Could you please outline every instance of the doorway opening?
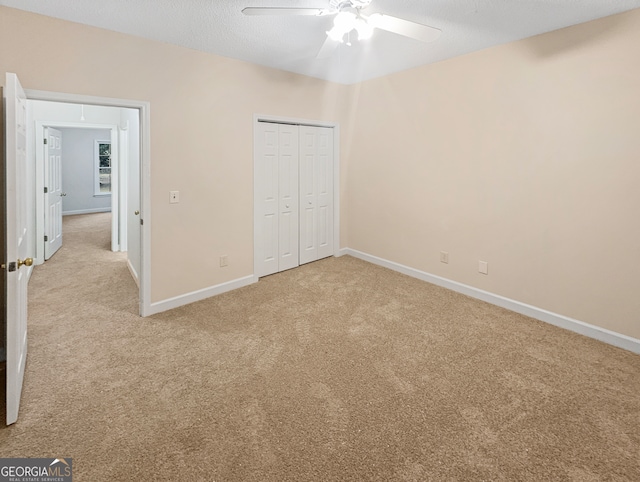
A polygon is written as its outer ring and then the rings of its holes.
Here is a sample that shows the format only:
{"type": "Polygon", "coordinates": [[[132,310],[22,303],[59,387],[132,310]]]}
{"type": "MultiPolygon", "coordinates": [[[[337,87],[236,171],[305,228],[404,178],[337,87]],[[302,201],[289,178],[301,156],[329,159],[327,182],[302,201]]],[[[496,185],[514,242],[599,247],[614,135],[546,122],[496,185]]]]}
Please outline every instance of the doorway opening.
{"type": "MultiPolygon", "coordinates": [[[[40,135],[41,144],[36,143],[36,126],[49,126],[61,123],[85,121],[86,108],[113,107],[137,113],[137,120],[129,123],[124,115],[110,125],[118,127],[117,143],[121,130],[125,139],[129,127],[137,127],[138,134],[132,137],[132,145],[137,138],[138,161],[132,171],[137,181],[128,183],[127,187],[136,189],[136,195],[127,194],[127,198],[137,207],[135,215],[124,215],[123,219],[134,220],[135,229],[128,230],[137,234],[137,242],[128,245],[138,248],[140,265],[138,297],[135,301],[140,315],[145,316],[150,313],[150,222],[144,222],[144,216],[150,216],[150,151],[149,102],[144,102],[38,91],[23,89],[16,74],[6,72],[6,81],[3,90],[3,127],[6,153],[3,183],[5,203],[3,207],[5,248],[7,259],[2,268],[15,275],[5,277],[5,316],[3,320],[6,335],[4,342],[6,349],[4,371],[6,379],[6,404],[7,424],[15,423],[18,416],[27,352],[27,285],[35,263],[32,257],[41,245],[40,238],[36,236],[38,225],[44,232],[44,223],[37,222],[43,217],[45,188],[44,161],[35,163],[36,153],[42,151],[37,147],[45,144],[44,135],[40,135]],[[36,118],[27,112],[28,101],[46,101],[56,109],[81,107],[80,119],[63,120],[52,114],[36,118]]],[[[57,158],[51,167],[60,172],[60,163],[57,158]]],[[[118,183],[118,175],[114,171],[110,184],[118,183]]],[[[123,177],[127,170],[121,169],[123,177]]],[[[73,262],[67,263],[73,269],[73,262]]]]}
{"type": "Polygon", "coordinates": [[[35,125],[35,129],[27,134],[28,147],[27,157],[35,161],[35,200],[36,226],[35,265],[41,264],[51,257],[63,244],[62,216],[73,214],[85,214],[107,210],[112,213],[111,234],[111,250],[127,252],[127,263],[135,282],[139,286],[140,237],[139,233],[140,225],[133,222],[140,216],[129,213],[129,208],[139,215],[140,203],[139,172],[140,168],[139,113],[134,109],[99,106],[87,106],[67,103],[27,100],[28,125],[35,125]],[[129,130],[135,133],[131,136],[127,135],[129,130]]]}
{"type": "MultiPolygon", "coordinates": [[[[145,102],[37,91],[25,90],[29,107],[28,124],[28,147],[34,151],[27,154],[33,159],[33,177],[36,181],[34,188],[33,205],[30,210],[36,214],[33,224],[36,233],[34,251],[37,265],[45,261],[44,238],[49,236],[46,232],[44,191],[46,187],[45,165],[44,136],[45,128],[55,128],[63,132],[79,129],[108,132],[108,138],[96,140],[109,141],[111,158],[109,165],[110,197],[96,191],[92,193],[90,205],[73,208],[73,203],[66,203],[67,214],[73,214],[110,209],[112,214],[111,247],[112,251],[126,251],[128,267],[139,289],[139,314],[144,317],[150,313],[150,225],[149,221],[150,205],[150,154],[149,104],[145,102]],[[109,197],[111,202],[107,209],[100,197],[109,197]]],[[[107,171],[100,163],[92,154],[88,160],[91,173],[95,167],[96,180],[89,182],[91,189],[100,189],[100,177],[104,178],[107,171]]],[[[63,202],[71,197],[63,180],[63,202]]],[[[66,145],[63,137],[63,150],[66,145]]]]}
{"type": "MultiPolygon", "coordinates": [[[[118,164],[118,148],[116,143],[112,154],[112,138],[116,139],[117,133],[115,128],[63,126],[44,125],[43,127],[36,125],[36,132],[42,131],[42,135],[36,134],[36,179],[43,179],[44,189],[36,188],[36,217],[37,221],[36,236],[36,265],[48,260],[62,247],[63,239],[62,218],[69,215],[112,212],[111,166],[118,164]]],[[[119,251],[118,241],[120,237],[118,223],[113,227],[116,231],[111,243],[112,250],[119,251]]],[[[119,197],[116,191],[114,197],[119,197]]]]}

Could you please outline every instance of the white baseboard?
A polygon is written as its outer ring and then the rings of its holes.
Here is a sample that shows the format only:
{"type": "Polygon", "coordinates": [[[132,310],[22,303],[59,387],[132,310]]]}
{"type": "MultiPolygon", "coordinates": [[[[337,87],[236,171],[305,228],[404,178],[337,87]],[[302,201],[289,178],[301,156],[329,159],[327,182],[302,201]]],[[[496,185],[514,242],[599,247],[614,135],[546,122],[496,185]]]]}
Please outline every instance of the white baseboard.
{"type": "Polygon", "coordinates": [[[450,280],[390,261],[352,249],[344,248],[339,251],[339,256],[348,255],[401,273],[454,291],[530,317],[580,334],[632,352],[640,354],[640,340],[590,324],[507,298],[467,285],[450,280]]]}
{"type": "Polygon", "coordinates": [[[100,213],[107,212],[111,212],[111,207],[107,207],[105,208],[98,208],[79,210],[69,211],[65,211],[61,214],[64,216],[73,215],[85,214],[100,213]]]}
{"type": "Polygon", "coordinates": [[[258,279],[253,275],[245,277],[182,295],[161,301],[157,302],[151,303],[149,311],[145,316],[149,316],[195,302],[249,285],[255,283],[258,279]]]}

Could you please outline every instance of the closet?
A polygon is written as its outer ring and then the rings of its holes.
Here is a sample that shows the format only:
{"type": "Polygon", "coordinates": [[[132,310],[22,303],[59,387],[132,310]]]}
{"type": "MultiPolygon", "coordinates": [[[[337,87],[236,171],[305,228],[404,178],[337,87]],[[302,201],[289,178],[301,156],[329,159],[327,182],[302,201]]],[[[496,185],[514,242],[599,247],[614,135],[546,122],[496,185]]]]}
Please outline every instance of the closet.
{"type": "Polygon", "coordinates": [[[279,124],[270,122],[258,122],[255,131],[255,174],[255,237],[256,275],[260,277],[293,268],[334,254],[333,237],[333,167],[334,163],[333,128],[302,125],[279,124]]]}

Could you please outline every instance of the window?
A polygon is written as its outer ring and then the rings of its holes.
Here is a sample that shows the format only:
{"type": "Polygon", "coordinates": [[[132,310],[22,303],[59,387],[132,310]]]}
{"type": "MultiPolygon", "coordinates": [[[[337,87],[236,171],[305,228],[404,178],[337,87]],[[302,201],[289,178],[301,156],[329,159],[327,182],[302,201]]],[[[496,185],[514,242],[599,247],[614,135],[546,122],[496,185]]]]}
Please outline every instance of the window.
{"type": "Polygon", "coordinates": [[[111,174],[112,170],[111,159],[111,141],[101,141],[95,140],[95,164],[96,168],[95,173],[95,186],[94,193],[96,196],[105,195],[109,195],[111,192],[111,174]]]}

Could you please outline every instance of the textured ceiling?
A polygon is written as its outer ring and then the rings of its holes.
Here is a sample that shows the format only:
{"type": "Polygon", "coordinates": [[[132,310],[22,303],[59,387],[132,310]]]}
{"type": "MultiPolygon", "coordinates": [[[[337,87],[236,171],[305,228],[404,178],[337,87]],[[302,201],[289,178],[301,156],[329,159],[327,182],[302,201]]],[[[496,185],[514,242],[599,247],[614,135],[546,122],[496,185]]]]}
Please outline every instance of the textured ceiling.
{"type": "Polygon", "coordinates": [[[0,5],[7,6],[173,44],[345,84],[350,84],[516,40],[640,7],[640,0],[373,0],[366,13],[379,12],[436,27],[443,31],[438,41],[426,44],[378,29],[370,40],[340,46],[330,58],[315,59],[333,22],[332,17],[299,16],[293,17],[267,16],[245,16],[240,12],[244,6],[328,7],[328,0],[1,0],[0,5]]]}

